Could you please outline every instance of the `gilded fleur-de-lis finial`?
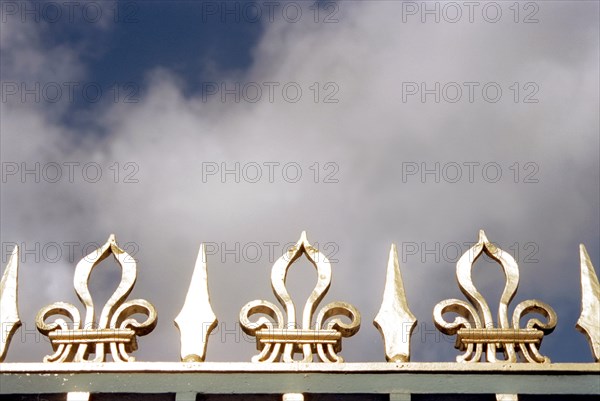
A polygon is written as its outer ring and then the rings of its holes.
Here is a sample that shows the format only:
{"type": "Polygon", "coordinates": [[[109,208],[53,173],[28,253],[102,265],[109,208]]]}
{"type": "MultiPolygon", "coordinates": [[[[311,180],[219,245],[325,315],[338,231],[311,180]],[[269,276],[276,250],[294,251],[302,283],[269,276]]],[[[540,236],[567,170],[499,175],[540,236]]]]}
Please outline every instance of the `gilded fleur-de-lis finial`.
{"type": "Polygon", "coordinates": [[[157,322],[157,315],[154,307],[148,301],[140,299],[125,301],[132,290],[136,279],[136,263],[130,255],[118,247],[115,237],[111,235],[105,245],[85,257],[77,264],[74,276],[74,288],[86,311],[85,320],[81,321],[79,310],[70,303],[58,302],[47,306],[39,311],[36,318],[37,329],[49,338],[55,353],[44,358],[44,362],[79,362],[86,361],[90,354],[95,354],[94,362],[104,362],[106,353],[110,353],[115,362],[127,362],[135,360],[127,354],[137,349],[137,336],[145,335],[153,330],[157,322]],[[96,324],[96,308],[88,287],[88,283],[92,270],[111,254],[112,253],[122,270],[122,275],[120,284],[101,310],[99,321],[96,324]],[[131,317],[136,314],[142,314],[148,317],[141,323],[131,317]],[[45,322],[49,317],[60,316],[51,323],[45,322]],[[72,329],[64,317],[71,320],[72,329]]]}
{"type": "Polygon", "coordinates": [[[272,269],[271,282],[274,293],[285,310],[285,316],[279,307],[267,301],[257,300],[247,303],[240,312],[240,322],[244,331],[257,338],[257,348],[262,352],[251,359],[255,362],[277,362],[282,356],[283,362],[296,362],[294,354],[301,353],[304,358],[298,362],[312,362],[315,352],[323,362],[343,362],[343,358],[336,354],[341,350],[341,339],[355,334],[360,328],[360,314],[352,305],[342,302],[333,302],[320,309],[313,325],[313,314],[328,290],[331,282],[331,265],[327,258],[309,243],[306,237],[306,233],[302,232],[300,240],[275,262],[272,269]],[[286,287],[286,275],[291,265],[304,254],[317,270],[318,282],[305,303],[300,323],[296,319],[295,305],[286,287]],[[250,321],[250,317],[256,314],[262,314],[270,317],[261,316],[254,322],[250,321]],[[351,322],[345,323],[338,317],[334,316],[347,316],[351,322]]]}
{"type": "Polygon", "coordinates": [[[596,362],[600,362],[600,284],[590,258],[584,245],[580,243],[581,286],[582,290],[581,313],[576,325],[577,329],[586,335],[592,351],[593,357],[596,362]]]}
{"type": "Polygon", "coordinates": [[[392,362],[406,362],[410,361],[410,340],[412,332],[417,322],[416,318],[409,309],[406,297],[398,260],[396,245],[392,244],[389,255],[385,287],[382,304],[378,313],[373,322],[380,332],[384,340],[386,359],[392,362]]]}
{"type": "Polygon", "coordinates": [[[550,306],[538,300],[526,300],[517,305],[513,313],[512,325],[508,317],[508,307],[516,292],[519,281],[519,272],[517,263],[511,255],[503,251],[488,241],[485,233],[481,229],[478,242],[461,257],[457,263],[457,278],[461,290],[471,303],[456,299],[444,300],[436,305],[433,312],[435,324],[444,334],[457,335],[456,348],[466,353],[456,358],[460,362],[479,362],[485,347],[486,358],[488,362],[498,362],[496,351],[503,351],[506,362],[517,362],[517,351],[527,362],[550,362],[549,358],[542,356],[538,350],[544,335],[552,332],[557,322],[556,314],[550,306]],[[486,301],[473,284],[471,272],[473,263],[484,253],[502,265],[506,277],[506,281],[498,309],[498,328],[494,327],[491,311],[486,301]],[[531,312],[539,313],[548,319],[545,324],[536,318],[529,319],[525,328],[520,328],[520,319],[531,312]],[[447,312],[458,314],[454,321],[448,323],[443,316],[447,312]]]}
{"type": "Polygon", "coordinates": [[[184,304],[179,314],[174,321],[180,332],[181,342],[181,360],[185,362],[204,362],[208,337],[217,325],[217,319],[212,309],[208,290],[207,273],[207,266],[205,248],[204,244],[201,244],[192,278],[184,304]]]}
{"type": "Polygon", "coordinates": [[[2,331],[0,334],[0,363],[4,360],[12,337],[16,331],[21,326],[21,322],[18,311],[18,279],[19,251],[18,246],[15,245],[7,265],[4,273],[0,282],[0,328],[2,331]]]}

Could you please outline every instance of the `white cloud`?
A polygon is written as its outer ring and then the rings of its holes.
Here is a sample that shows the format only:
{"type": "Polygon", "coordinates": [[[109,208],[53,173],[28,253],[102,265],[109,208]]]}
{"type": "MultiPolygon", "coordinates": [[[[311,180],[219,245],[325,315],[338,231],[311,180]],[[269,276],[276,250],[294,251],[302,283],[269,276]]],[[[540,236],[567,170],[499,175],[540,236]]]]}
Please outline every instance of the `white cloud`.
{"type": "MultiPolygon", "coordinates": [[[[141,341],[140,360],[175,360],[178,355],[178,334],[172,322],[182,304],[200,242],[239,244],[295,241],[303,229],[308,230],[309,239],[337,250],[333,285],[327,300],[347,300],[363,311],[363,326],[357,337],[346,341],[343,354],[350,360],[383,360],[383,346],[371,321],[380,305],[389,243],[417,243],[419,254],[406,256],[402,267],[409,300],[419,320],[432,332],[431,309],[441,299],[461,296],[454,282],[453,262],[424,255],[423,241],[429,249],[476,240],[477,229],[486,228],[489,237],[507,250],[516,243],[522,260],[534,249],[539,263],[522,263],[520,299],[539,298],[556,307],[562,321],[541,352],[560,355],[553,337],[581,338],[576,358],[587,358],[587,346],[573,326],[576,316],[561,317],[561,310],[577,311],[579,298],[577,242],[588,243],[593,261],[598,261],[599,215],[597,4],[579,3],[576,7],[560,3],[542,4],[539,24],[515,24],[508,18],[500,23],[401,23],[401,5],[393,2],[342,2],[338,24],[315,24],[308,18],[292,25],[283,21],[269,25],[253,53],[254,63],[244,76],[216,78],[229,84],[256,82],[264,89],[260,103],[220,101],[220,93],[203,102],[202,95],[184,96],[185,80],[164,69],[148,72],[148,89],[137,104],[118,103],[90,114],[90,126],[107,131],[103,136],[86,136],[84,143],[72,141],[78,133],[57,121],[69,109],[46,104],[2,102],[2,161],[98,162],[105,177],[96,184],[85,182],[32,185],[9,181],[2,189],[2,237],[24,241],[102,241],[113,231],[121,241],[138,243],[139,279],[134,295],[156,303],[160,322],[156,332],[141,341]],[[467,101],[434,103],[430,94],[424,104],[415,95],[402,102],[402,82],[457,83],[466,92],[465,82],[479,82],[474,103],[467,101]],[[263,179],[258,183],[222,183],[216,174],[203,183],[202,166],[206,162],[262,165],[263,179]],[[405,162],[460,164],[464,178],[458,183],[421,183],[418,175],[403,178],[402,167],[405,162]],[[499,163],[503,175],[499,183],[488,183],[478,167],[472,183],[467,182],[465,162],[499,163]],[[138,184],[113,183],[113,162],[119,162],[120,181],[124,180],[126,162],[136,163],[138,184]],[[301,165],[303,177],[296,185],[286,182],[279,167],[291,162],[301,165]],[[480,88],[492,81],[504,90],[498,104],[483,100],[480,88]],[[287,83],[296,83],[304,91],[298,104],[285,101],[280,90],[287,83]],[[319,182],[335,168],[325,169],[325,162],[336,163],[338,184],[314,183],[314,162],[319,162],[319,182]],[[273,104],[268,99],[264,82],[279,82],[273,104]],[[322,104],[323,97],[337,86],[339,103],[322,104]],[[274,183],[268,183],[266,162],[278,162],[274,183]],[[522,103],[522,98],[534,88],[539,103],[522,103]],[[310,85],[320,82],[319,103],[314,103],[310,85]],[[519,102],[514,104],[512,83],[520,82],[519,102]],[[524,184],[522,179],[532,171],[540,183],[524,184]],[[514,183],[514,163],[518,161],[519,183],[514,183]]],[[[232,331],[242,304],[258,297],[274,300],[269,288],[270,264],[266,254],[255,264],[220,253],[209,257],[209,278],[214,309],[222,323],[232,331]]],[[[46,65],[64,80],[84,78],[86,69],[68,46],[46,50],[36,43],[44,28],[23,25],[16,28],[3,25],[13,39],[27,29],[26,40],[2,40],[2,51],[9,59],[2,80],[48,79],[46,65]]],[[[70,297],[69,264],[27,263],[22,266],[22,307],[32,328],[34,312],[46,303],[70,297]],[[60,272],[59,286],[47,271],[60,272]],[[38,292],[51,280],[42,298],[38,292]],[[43,283],[36,272],[44,271],[43,283]]],[[[209,360],[247,360],[254,351],[254,346],[220,334],[212,336],[208,353],[209,360]]],[[[434,344],[432,333],[413,337],[414,360],[452,359],[455,354],[450,343],[434,344]]],[[[39,360],[49,345],[16,344],[10,358],[39,360]]],[[[486,289],[497,291],[497,284],[481,280],[486,289]]],[[[291,283],[298,293],[311,285],[291,283]]]]}

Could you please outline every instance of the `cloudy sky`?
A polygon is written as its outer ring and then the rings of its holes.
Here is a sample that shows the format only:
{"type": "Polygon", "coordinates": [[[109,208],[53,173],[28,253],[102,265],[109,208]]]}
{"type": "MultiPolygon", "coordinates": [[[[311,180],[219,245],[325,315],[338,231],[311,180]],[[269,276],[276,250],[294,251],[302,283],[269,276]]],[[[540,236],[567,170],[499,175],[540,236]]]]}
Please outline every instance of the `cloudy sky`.
{"type": "MultiPolygon", "coordinates": [[[[578,243],[585,243],[597,270],[600,266],[599,131],[599,6],[597,2],[473,2],[327,1],[225,2],[176,0],[144,2],[1,2],[1,217],[2,269],[15,242],[21,246],[19,293],[23,326],[14,339],[6,361],[40,361],[52,348],[35,330],[36,311],[52,302],[67,301],[81,307],[71,284],[76,263],[111,234],[138,262],[138,282],[130,298],[145,298],[156,306],[160,320],[154,333],[140,339],[139,361],[176,361],[179,357],[179,334],[173,322],[183,303],[201,241],[207,243],[209,288],[220,328],[209,338],[208,361],[248,361],[256,352],[254,343],[240,333],[237,316],[244,303],[258,298],[276,302],[270,287],[270,269],[275,259],[306,230],[310,241],[332,259],[333,284],[322,305],[337,300],[349,302],[362,312],[363,324],[357,335],[344,341],[342,355],[349,361],[385,361],[383,343],[372,322],[381,302],[390,243],[397,243],[408,301],[419,322],[412,339],[412,361],[453,361],[457,354],[452,340],[435,333],[431,311],[440,300],[463,297],[455,281],[455,263],[484,228],[490,240],[513,255],[520,265],[520,286],[511,308],[524,299],[539,299],[552,305],[560,318],[555,332],[545,339],[540,351],[555,361],[592,361],[586,339],[574,329],[581,302],[578,243]]],[[[505,280],[500,266],[481,258],[474,268],[474,281],[495,312],[505,280]]],[[[121,274],[115,262],[106,262],[92,273],[90,288],[101,306],[118,286],[121,274]]],[[[315,284],[316,272],[305,259],[291,268],[287,283],[299,309],[315,284]]]]}

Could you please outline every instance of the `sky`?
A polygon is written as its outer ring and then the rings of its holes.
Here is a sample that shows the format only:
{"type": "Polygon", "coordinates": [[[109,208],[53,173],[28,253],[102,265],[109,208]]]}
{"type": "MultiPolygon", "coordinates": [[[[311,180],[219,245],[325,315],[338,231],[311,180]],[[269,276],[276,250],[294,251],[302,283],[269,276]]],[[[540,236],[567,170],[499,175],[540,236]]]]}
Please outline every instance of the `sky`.
{"type": "MultiPolygon", "coordinates": [[[[278,303],[270,287],[271,266],[306,229],[309,240],[332,261],[333,283],[321,306],[336,300],[351,303],[363,314],[360,332],[344,340],[341,354],[348,362],[385,361],[382,338],[372,323],[382,301],[390,244],[397,244],[408,305],[418,320],[411,342],[411,361],[455,361],[454,338],[441,335],[433,325],[432,312],[436,303],[449,298],[465,299],[456,282],[456,261],[477,239],[479,230],[518,261],[520,269],[519,289],[508,311],[524,300],[538,299],[551,305],[558,315],[558,326],[542,343],[541,352],[555,362],[583,362],[593,360],[585,337],[575,330],[581,302],[578,244],[585,244],[597,271],[600,263],[599,3],[594,1],[480,2],[321,1],[171,1],[1,2],[0,17],[0,125],[2,177],[0,199],[2,270],[15,244],[20,245],[19,304],[23,326],[14,337],[6,362],[41,361],[52,347],[35,329],[36,312],[56,301],[71,302],[84,312],[72,286],[76,263],[114,233],[120,245],[137,260],[137,283],[129,299],[148,299],[158,310],[158,325],[152,333],[139,339],[139,361],[179,361],[179,334],[173,322],[183,304],[201,242],[206,244],[209,292],[219,325],[208,341],[207,361],[247,361],[257,353],[254,340],[240,332],[239,311],[248,302],[259,298],[278,303]]],[[[495,313],[505,281],[501,267],[482,256],[474,266],[473,280],[495,313]]],[[[105,304],[122,277],[116,263],[108,259],[91,273],[90,289],[97,305],[105,304]]],[[[287,277],[288,288],[300,310],[318,277],[305,258],[293,264],[287,277]]]]}

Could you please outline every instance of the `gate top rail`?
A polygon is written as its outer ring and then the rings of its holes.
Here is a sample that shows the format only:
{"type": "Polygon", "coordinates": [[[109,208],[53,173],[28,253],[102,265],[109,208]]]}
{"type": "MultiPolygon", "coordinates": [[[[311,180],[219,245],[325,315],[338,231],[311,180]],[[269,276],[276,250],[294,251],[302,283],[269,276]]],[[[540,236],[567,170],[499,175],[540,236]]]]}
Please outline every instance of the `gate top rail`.
{"type": "MultiPolygon", "coordinates": [[[[383,338],[385,359],[392,370],[431,366],[442,366],[450,371],[463,371],[462,365],[475,366],[483,360],[493,364],[480,369],[527,371],[547,371],[550,359],[539,352],[543,338],[554,330],[559,319],[551,306],[539,300],[527,300],[517,304],[511,320],[508,315],[509,305],[516,293],[519,282],[519,268],[513,257],[489,241],[482,229],[477,242],[457,261],[456,274],[459,287],[468,300],[450,299],[439,302],[432,311],[435,325],[443,334],[456,335],[455,347],[464,353],[456,358],[459,365],[438,364],[430,365],[410,361],[411,334],[418,320],[409,309],[395,244],[390,250],[382,304],[373,322],[383,338]],[[471,275],[474,262],[484,253],[502,266],[505,276],[504,288],[498,307],[496,328],[490,306],[475,286],[471,275]],[[533,316],[521,327],[521,319],[529,313],[543,315],[545,322],[533,316]],[[537,366],[523,368],[516,362],[525,362],[537,366]],[[445,316],[451,312],[455,320],[447,321],[445,316]]],[[[322,368],[312,363],[315,353],[324,365],[338,365],[345,368],[369,366],[374,367],[379,364],[346,364],[341,356],[342,338],[354,335],[361,327],[361,316],[357,308],[345,302],[333,302],[323,307],[315,314],[331,283],[332,277],[331,264],[324,254],[309,243],[306,233],[302,232],[299,240],[273,264],[271,275],[271,287],[283,309],[266,300],[251,301],[240,309],[240,323],[245,332],[255,337],[259,354],[252,358],[251,366],[261,372],[263,363],[271,372],[277,361],[292,371],[300,366],[335,371],[339,368],[322,368]],[[293,263],[304,255],[317,271],[317,281],[298,318],[295,304],[286,286],[287,274],[293,263]]],[[[36,318],[38,331],[49,337],[54,353],[43,359],[50,364],[75,363],[77,367],[92,366],[127,371],[151,365],[131,365],[136,360],[128,354],[137,349],[137,336],[149,334],[156,326],[157,312],[152,304],[142,299],[126,300],[136,281],[136,261],[118,246],[115,236],[111,235],[105,244],[85,257],[77,264],[74,275],[74,289],[85,308],[85,318],[81,319],[79,310],[71,303],[57,302],[41,309],[36,318]],[[96,307],[88,288],[92,270],[112,254],[121,269],[121,282],[101,310],[96,307]],[[104,363],[108,354],[114,361],[128,364],[104,363]],[[145,314],[145,320],[139,321],[133,318],[145,314]],[[97,321],[96,310],[102,311],[97,321]]],[[[202,244],[184,304],[175,321],[181,337],[181,361],[190,364],[177,365],[188,369],[195,364],[208,364],[204,362],[208,337],[218,322],[210,302],[205,251],[202,244]]],[[[581,286],[581,314],[575,327],[587,337],[595,363],[600,363],[600,287],[597,276],[585,246],[580,245],[581,286]]],[[[0,337],[0,362],[4,361],[11,339],[21,324],[18,309],[18,287],[19,249],[15,246],[0,284],[0,323],[3,331],[0,337]]],[[[15,367],[41,371],[37,364],[2,364],[0,368],[4,373],[15,367]]],[[[571,364],[553,364],[548,370],[569,368],[571,364]]]]}
{"type": "Polygon", "coordinates": [[[91,393],[176,393],[176,400],[196,400],[196,393],[233,395],[262,394],[283,394],[283,401],[289,400],[290,394],[297,394],[293,399],[304,400],[303,393],[364,394],[390,394],[390,400],[401,399],[410,401],[410,394],[496,394],[496,400],[504,400],[509,393],[512,400],[517,400],[517,394],[600,394],[600,363],[566,363],[544,364],[516,363],[425,363],[417,362],[395,363],[386,362],[366,363],[261,363],[246,362],[234,363],[210,362],[199,363],[171,362],[141,362],[119,363],[75,362],[58,364],[44,363],[10,363],[0,365],[0,394],[30,394],[67,393],[67,400],[89,400],[91,393]]]}

